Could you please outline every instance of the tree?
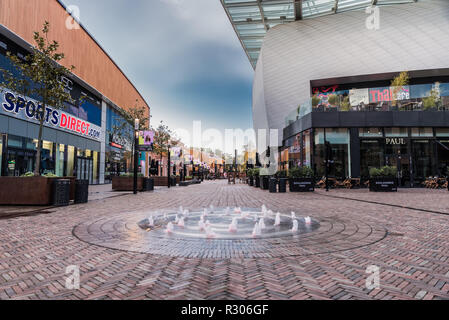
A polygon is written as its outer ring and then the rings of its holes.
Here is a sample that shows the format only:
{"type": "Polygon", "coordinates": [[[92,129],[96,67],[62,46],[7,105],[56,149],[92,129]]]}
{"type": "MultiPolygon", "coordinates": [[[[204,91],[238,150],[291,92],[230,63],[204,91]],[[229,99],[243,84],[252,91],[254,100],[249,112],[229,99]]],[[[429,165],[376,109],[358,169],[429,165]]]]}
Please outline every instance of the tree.
{"type": "Polygon", "coordinates": [[[424,110],[428,110],[433,108],[438,107],[441,100],[439,92],[435,89],[432,89],[429,94],[430,95],[422,99],[423,104],[423,108],[424,110]]]}
{"type": "Polygon", "coordinates": [[[159,155],[161,163],[162,161],[163,155],[168,153],[168,146],[175,146],[180,142],[174,135],[167,125],[165,125],[162,120],[159,125],[156,129],[154,139],[153,150],[155,154],[159,155]]]}
{"type": "Polygon", "coordinates": [[[51,107],[54,109],[63,109],[65,101],[74,103],[70,93],[66,92],[63,83],[59,80],[63,77],[68,77],[75,68],[74,66],[67,68],[59,64],[64,58],[64,53],[58,52],[59,46],[58,42],[49,40],[48,35],[50,28],[49,22],[45,21],[41,32],[34,32],[34,39],[36,46],[31,48],[31,53],[23,60],[9,52],[7,53],[7,57],[15,69],[22,75],[18,77],[8,70],[0,68],[0,73],[3,77],[3,85],[7,88],[17,93],[22,94],[24,99],[29,99],[29,97],[39,97],[41,104],[33,110],[33,114],[39,122],[39,133],[38,133],[34,174],[36,176],[40,175],[40,168],[42,144],[43,127],[45,122],[47,107],[51,107]]]}
{"type": "Polygon", "coordinates": [[[395,106],[397,105],[397,101],[398,95],[405,85],[406,87],[409,83],[410,79],[409,75],[407,71],[403,72],[402,72],[396,77],[395,77],[391,83],[391,87],[393,88],[392,93],[391,102],[392,100],[392,105],[395,106]]]}

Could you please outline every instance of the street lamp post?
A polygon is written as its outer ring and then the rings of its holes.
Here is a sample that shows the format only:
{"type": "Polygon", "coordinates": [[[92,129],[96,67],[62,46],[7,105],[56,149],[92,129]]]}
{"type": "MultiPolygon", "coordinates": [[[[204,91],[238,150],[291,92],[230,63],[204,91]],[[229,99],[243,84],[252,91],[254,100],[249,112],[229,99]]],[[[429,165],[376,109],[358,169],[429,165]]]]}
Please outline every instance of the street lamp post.
{"type": "Polygon", "coordinates": [[[171,146],[169,144],[168,147],[168,165],[167,163],[168,169],[168,188],[172,187],[171,186],[170,175],[171,165],[171,161],[170,150],[171,146]]]}
{"type": "Polygon", "coordinates": [[[135,132],[134,151],[134,168],[133,187],[133,193],[136,194],[137,194],[137,184],[138,164],[138,154],[139,134],[139,129],[140,123],[139,119],[135,119],[135,132]]]}

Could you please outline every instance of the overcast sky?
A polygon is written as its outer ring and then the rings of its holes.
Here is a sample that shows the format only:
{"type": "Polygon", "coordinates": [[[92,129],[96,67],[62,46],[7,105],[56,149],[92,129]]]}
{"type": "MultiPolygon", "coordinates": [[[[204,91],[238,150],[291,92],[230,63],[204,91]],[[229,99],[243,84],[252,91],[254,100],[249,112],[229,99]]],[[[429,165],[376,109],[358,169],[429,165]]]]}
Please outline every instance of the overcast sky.
{"type": "Polygon", "coordinates": [[[201,120],[203,129],[214,128],[221,130],[228,128],[239,128],[246,129],[252,127],[251,98],[253,70],[243,50],[219,0],[63,0],[66,6],[75,4],[80,10],[80,21],[122,69],[149,103],[152,115],[152,125],[157,125],[161,119],[172,128],[180,128],[191,129],[193,120],[201,120]]]}

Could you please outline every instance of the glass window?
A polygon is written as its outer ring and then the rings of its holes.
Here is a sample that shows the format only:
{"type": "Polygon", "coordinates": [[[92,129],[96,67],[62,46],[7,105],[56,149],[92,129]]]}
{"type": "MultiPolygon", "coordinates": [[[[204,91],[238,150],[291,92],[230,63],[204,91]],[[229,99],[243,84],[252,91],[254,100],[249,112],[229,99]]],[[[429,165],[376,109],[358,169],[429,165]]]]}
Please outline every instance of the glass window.
{"type": "Polygon", "coordinates": [[[98,184],[99,182],[99,160],[98,153],[97,151],[93,151],[93,182],[94,184],[98,184]]]}
{"type": "Polygon", "coordinates": [[[361,140],[361,175],[363,179],[369,179],[369,170],[372,168],[379,168],[384,166],[384,146],[381,140],[361,140]]]}
{"type": "Polygon", "coordinates": [[[412,128],[412,137],[433,137],[433,129],[431,128],[412,128]]]}
{"type": "Polygon", "coordinates": [[[408,128],[385,128],[385,137],[408,137],[408,128]]]}
{"type": "Polygon", "coordinates": [[[306,166],[310,166],[311,164],[311,130],[306,130],[308,131],[303,132],[303,161],[304,161],[303,165],[306,166]]]}
{"type": "Polygon", "coordinates": [[[381,128],[360,128],[359,131],[359,136],[362,137],[383,137],[383,133],[381,128]]]}
{"type": "Polygon", "coordinates": [[[442,176],[448,176],[449,174],[449,140],[438,140],[436,144],[437,148],[438,160],[437,164],[438,166],[439,175],[442,176]]]}
{"type": "Polygon", "coordinates": [[[2,158],[3,148],[2,150],[3,144],[3,138],[0,134],[0,176],[2,172],[2,158]]]}
{"type": "Polygon", "coordinates": [[[301,147],[300,149],[301,143],[301,134],[296,134],[298,135],[294,136],[291,142],[292,145],[288,148],[289,156],[288,154],[289,164],[289,168],[297,167],[300,166],[301,156],[301,147]]]}
{"type": "MultiPolygon", "coordinates": [[[[55,160],[53,156],[53,143],[48,141],[43,141],[41,153],[41,169],[44,174],[47,173],[55,173],[55,160]]],[[[37,144],[37,139],[36,142],[37,144]]]]}
{"type": "Polygon", "coordinates": [[[71,146],[68,146],[67,149],[67,172],[66,170],[67,176],[74,176],[74,167],[75,151],[75,147],[71,146]]]}
{"type": "Polygon", "coordinates": [[[428,177],[432,176],[432,160],[431,162],[433,145],[430,140],[414,140],[412,143],[414,162],[414,166],[415,180],[419,181],[423,181],[428,177]]]}
{"type": "Polygon", "coordinates": [[[100,106],[94,104],[92,101],[88,100],[84,100],[82,104],[79,106],[78,110],[78,114],[79,118],[90,122],[99,126],[101,126],[101,110],[100,106]]]}
{"type": "Polygon", "coordinates": [[[449,96],[449,83],[440,83],[440,96],[445,97],[449,96]]]}
{"type": "Polygon", "coordinates": [[[349,155],[350,151],[349,146],[349,130],[342,128],[337,129],[319,129],[315,130],[314,163],[314,170],[318,176],[323,176],[325,173],[325,164],[326,152],[324,142],[324,138],[331,144],[332,150],[332,154],[328,156],[332,162],[330,169],[329,176],[339,179],[344,179],[351,175],[349,155]]]}
{"type": "Polygon", "coordinates": [[[412,85],[411,88],[411,98],[421,98],[429,96],[430,92],[432,89],[432,84],[422,84],[420,85],[412,85]]]}
{"type": "Polygon", "coordinates": [[[63,177],[64,175],[64,153],[65,147],[63,144],[59,144],[57,145],[56,158],[56,165],[55,174],[60,177],[63,177]]]}
{"type": "Polygon", "coordinates": [[[437,128],[436,131],[436,136],[439,137],[449,137],[449,128],[437,128]]]}
{"type": "Polygon", "coordinates": [[[21,150],[23,147],[23,142],[21,137],[16,136],[12,135],[8,135],[8,147],[20,148],[21,150]]]}

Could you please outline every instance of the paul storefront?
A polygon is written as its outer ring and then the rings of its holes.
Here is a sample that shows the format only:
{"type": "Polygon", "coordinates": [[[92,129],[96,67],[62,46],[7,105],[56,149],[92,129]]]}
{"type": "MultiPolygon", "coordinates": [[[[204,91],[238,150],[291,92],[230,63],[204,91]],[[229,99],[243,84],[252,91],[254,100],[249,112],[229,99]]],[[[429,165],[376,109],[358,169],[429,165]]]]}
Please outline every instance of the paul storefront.
{"type": "Polygon", "coordinates": [[[418,187],[430,176],[444,177],[448,175],[449,157],[449,76],[439,76],[435,77],[411,78],[410,84],[402,87],[387,87],[391,80],[381,80],[374,82],[364,81],[335,85],[328,85],[323,82],[335,82],[335,79],[311,81],[311,100],[303,104],[294,112],[286,118],[286,126],[284,130],[284,148],[289,151],[290,166],[312,166],[317,177],[324,177],[326,154],[325,142],[330,142],[332,151],[329,157],[331,161],[330,176],[340,181],[349,177],[361,179],[362,183],[368,179],[370,169],[388,165],[398,167],[398,184],[403,187],[418,187]]]}

